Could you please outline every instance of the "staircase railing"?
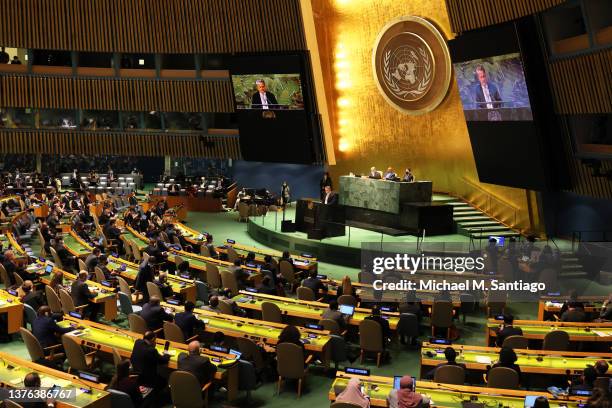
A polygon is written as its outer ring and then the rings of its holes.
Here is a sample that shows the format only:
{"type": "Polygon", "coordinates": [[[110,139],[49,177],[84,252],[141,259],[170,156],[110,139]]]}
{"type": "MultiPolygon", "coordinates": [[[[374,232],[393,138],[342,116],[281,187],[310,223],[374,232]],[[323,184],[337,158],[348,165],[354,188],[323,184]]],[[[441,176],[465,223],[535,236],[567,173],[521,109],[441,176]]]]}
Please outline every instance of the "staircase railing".
{"type": "Polygon", "coordinates": [[[474,182],[462,176],[462,180],[466,187],[463,192],[450,193],[467,202],[472,206],[502,224],[512,229],[518,229],[517,221],[520,208],[500,198],[494,194],[486,190],[474,182]],[[510,214],[509,220],[503,220],[501,214],[510,214]],[[479,195],[478,199],[474,199],[473,195],[479,195]]]}

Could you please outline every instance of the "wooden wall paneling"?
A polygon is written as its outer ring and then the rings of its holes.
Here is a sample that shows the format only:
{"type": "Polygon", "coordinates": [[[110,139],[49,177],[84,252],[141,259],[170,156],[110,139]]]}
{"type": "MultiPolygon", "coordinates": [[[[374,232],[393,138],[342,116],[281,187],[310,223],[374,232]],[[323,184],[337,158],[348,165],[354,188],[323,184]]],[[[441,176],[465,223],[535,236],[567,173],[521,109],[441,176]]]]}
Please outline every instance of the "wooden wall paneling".
{"type": "Polygon", "coordinates": [[[560,4],[566,0],[497,0],[489,2],[469,0],[446,0],[451,26],[453,32],[459,33],[508,21],[528,15],[537,13],[560,4]]]}
{"type": "Polygon", "coordinates": [[[612,112],[612,90],[604,84],[609,84],[612,80],[612,50],[608,49],[594,53],[549,62],[549,69],[551,85],[557,111],[563,114],[602,113],[612,112]],[[588,78],[591,83],[604,85],[585,87],[581,81],[577,81],[576,78],[588,78]]]}

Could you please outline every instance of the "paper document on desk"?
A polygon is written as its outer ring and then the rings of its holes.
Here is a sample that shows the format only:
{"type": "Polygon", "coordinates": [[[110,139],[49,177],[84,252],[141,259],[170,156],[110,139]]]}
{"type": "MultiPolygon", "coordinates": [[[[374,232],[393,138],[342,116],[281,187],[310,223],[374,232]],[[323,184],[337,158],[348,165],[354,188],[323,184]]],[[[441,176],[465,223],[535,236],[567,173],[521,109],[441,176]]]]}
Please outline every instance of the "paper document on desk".
{"type": "Polygon", "coordinates": [[[480,363],[481,364],[491,364],[492,361],[490,357],[486,356],[476,356],[476,362],[480,363]]]}
{"type": "Polygon", "coordinates": [[[592,331],[600,337],[610,337],[611,335],[611,333],[609,332],[605,332],[594,330],[592,331]]]}

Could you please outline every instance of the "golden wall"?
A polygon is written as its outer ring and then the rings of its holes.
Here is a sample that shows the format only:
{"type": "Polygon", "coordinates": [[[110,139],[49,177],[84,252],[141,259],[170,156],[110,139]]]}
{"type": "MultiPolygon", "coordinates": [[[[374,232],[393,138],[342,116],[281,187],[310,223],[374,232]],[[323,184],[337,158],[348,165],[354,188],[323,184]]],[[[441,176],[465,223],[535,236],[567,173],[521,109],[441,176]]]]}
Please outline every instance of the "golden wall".
{"type": "MultiPolygon", "coordinates": [[[[417,15],[427,19],[436,25],[447,39],[453,38],[444,0],[311,0],[324,83],[332,129],[336,164],[329,167],[333,178],[337,181],[338,176],[352,172],[366,173],[372,165],[382,170],[391,165],[399,174],[409,166],[418,178],[432,180],[436,191],[447,192],[464,197],[483,209],[488,209],[496,218],[524,229],[540,231],[535,203],[528,205],[528,200],[533,197],[524,190],[479,183],[466,125],[456,83],[453,76],[447,97],[433,112],[417,116],[409,116],[399,113],[384,100],[376,86],[372,70],[372,49],[379,32],[388,21],[404,15],[417,15]]],[[[500,167],[513,158],[509,156],[500,158],[500,167]]]]}

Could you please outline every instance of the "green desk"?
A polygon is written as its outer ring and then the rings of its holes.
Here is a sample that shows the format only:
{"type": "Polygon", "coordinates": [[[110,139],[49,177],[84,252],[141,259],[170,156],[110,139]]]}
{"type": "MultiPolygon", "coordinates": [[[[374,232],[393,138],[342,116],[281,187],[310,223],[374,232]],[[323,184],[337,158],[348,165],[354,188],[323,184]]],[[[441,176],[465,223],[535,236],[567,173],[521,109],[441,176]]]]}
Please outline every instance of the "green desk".
{"type": "MultiPolygon", "coordinates": [[[[205,322],[205,330],[212,333],[221,332],[232,337],[250,338],[256,342],[263,341],[265,344],[276,345],[281,332],[287,325],[217,313],[197,308],[193,311],[199,319],[205,322]]],[[[317,330],[298,327],[301,333],[301,337],[305,342],[305,349],[309,351],[323,353],[327,347],[330,340],[329,332],[324,330],[317,330]]],[[[184,311],[184,307],[161,302],[166,311],[173,314],[184,311]]]]}
{"type": "MultiPolygon", "coordinates": [[[[173,293],[181,295],[185,301],[189,300],[195,303],[197,298],[197,289],[193,281],[179,276],[168,274],[168,282],[172,289],[173,293]]],[[[120,276],[131,283],[135,282],[138,272],[139,267],[137,264],[118,258],[112,256],[108,258],[108,263],[107,268],[111,271],[119,272],[120,276]]]]}
{"type": "MultiPolygon", "coordinates": [[[[570,337],[570,341],[577,342],[595,342],[608,343],[612,342],[612,323],[580,323],[558,322],[541,321],[515,320],[513,325],[521,328],[523,332],[523,336],[529,339],[534,339],[543,340],[546,334],[554,330],[559,330],[567,332],[570,337]]],[[[495,329],[499,326],[500,322],[489,318],[487,325],[487,344],[492,344],[492,339],[496,337],[495,329]]]]}
{"type": "MultiPolygon", "coordinates": [[[[96,297],[90,300],[94,303],[99,304],[103,304],[104,308],[104,316],[107,321],[112,321],[116,319],[117,315],[117,296],[113,288],[109,288],[88,279],[86,282],[91,292],[96,292],[96,297]]],[[[35,264],[35,268],[29,267],[29,272],[39,272],[39,280],[46,285],[50,285],[52,278],[52,274],[55,270],[59,270],[63,273],[65,288],[70,294],[71,287],[77,276],[62,270],[56,267],[53,268],[52,272],[48,273],[45,272],[46,264],[39,261],[35,264]]]]}
{"type": "Polygon", "coordinates": [[[0,314],[7,314],[7,329],[9,334],[17,333],[23,324],[23,320],[24,306],[19,299],[19,298],[10,294],[4,290],[0,290],[0,314]]]}
{"type": "MultiPolygon", "coordinates": [[[[417,380],[416,391],[431,398],[433,406],[455,408],[462,408],[463,402],[481,403],[488,407],[496,407],[501,406],[511,408],[524,408],[524,397],[530,395],[539,395],[547,397],[551,408],[576,408],[581,401],[573,397],[568,400],[555,400],[548,392],[514,390],[444,384],[417,380]]],[[[393,377],[371,376],[367,377],[353,376],[361,379],[365,392],[370,397],[371,405],[377,407],[387,407],[387,397],[393,388],[393,377]]],[[[351,376],[339,371],[328,394],[330,400],[334,401],[337,394],[345,389],[351,376]]]]}
{"type": "MultiPolygon", "coordinates": [[[[549,374],[566,376],[566,370],[573,372],[581,372],[587,364],[594,365],[596,361],[603,359],[612,361],[612,353],[583,352],[528,350],[515,349],[518,358],[517,363],[520,367],[522,373],[549,374]]],[[[457,352],[457,362],[465,364],[468,370],[484,371],[498,360],[500,348],[462,345],[451,345],[457,352]]],[[[424,343],[421,350],[421,375],[445,361],[444,352],[445,347],[428,343],[424,343]]],[[[612,369],[608,372],[612,374],[612,369]]]]}
{"type": "MultiPolygon", "coordinates": [[[[71,325],[78,325],[86,328],[66,334],[82,345],[107,353],[111,354],[114,347],[123,358],[130,358],[136,340],[143,338],[140,334],[93,322],[73,318],[69,316],[65,316],[63,321],[57,323],[62,327],[67,327],[71,325]]],[[[237,393],[238,365],[236,355],[221,353],[206,349],[202,349],[201,354],[210,358],[211,363],[215,364],[218,369],[214,380],[227,382],[228,400],[234,399],[237,393]]],[[[178,356],[183,352],[188,353],[187,345],[171,342],[169,348],[170,360],[167,366],[172,369],[177,369],[178,356]]],[[[156,347],[160,354],[164,351],[165,340],[158,338],[156,347]]]]}
{"type": "Polygon", "coordinates": [[[64,245],[69,252],[76,257],[84,259],[91,254],[92,248],[82,245],[84,244],[71,233],[69,234],[64,234],[63,239],[64,237],[64,245]]]}
{"type": "Polygon", "coordinates": [[[21,359],[7,353],[0,352],[0,382],[4,387],[11,388],[24,388],[23,380],[28,373],[35,372],[39,374],[42,387],[51,387],[58,384],[63,390],[74,390],[76,396],[75,400],[67,401],[56,400],[58,407],[101,408],[111,408],[110,394],[103,390],[104,384],[97,384],[79,379],[75,376],[21,359]],[[91,393],[84,393],[81,389],[86,387],[91,390],[91,393]]]}
{"type": "MultiPolygon", "coordinates": [[[[280,309],[282,313],[293,317],[297,317],[318,322],[328,305],[320,302],[306,301],[283,297],[241,291],[241,293],[233,298],[241,308],[260,311],[262,302],[270,302],[276,304],[280,309]]],[[[349,324],[357,326],[371,313],[369,309],[356,308],[354,314],[349,321],[349,324]]],[[[382,315],[388,317],[389,325],[392,330],[395,330],[399,321],[399,313],[385,313],[384,311],[382,315]]]]}

